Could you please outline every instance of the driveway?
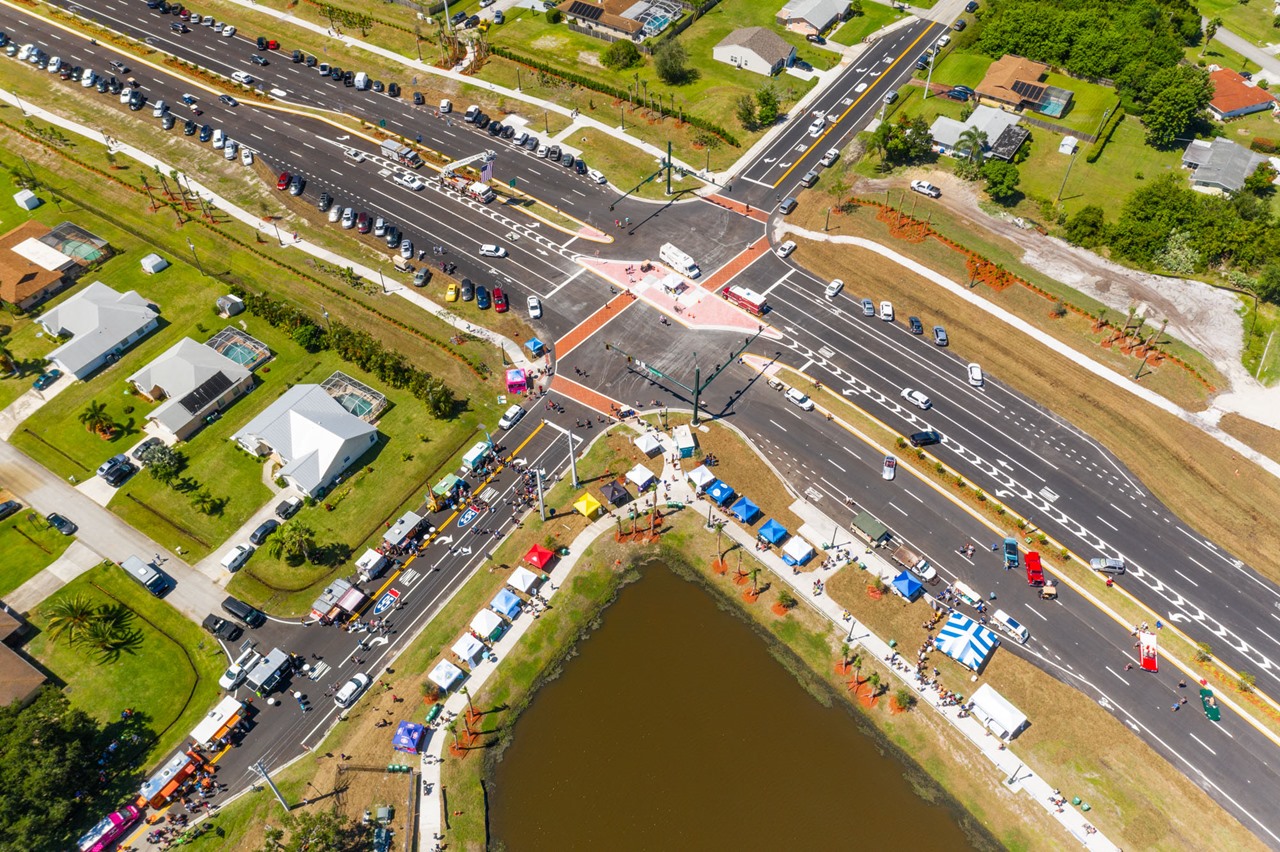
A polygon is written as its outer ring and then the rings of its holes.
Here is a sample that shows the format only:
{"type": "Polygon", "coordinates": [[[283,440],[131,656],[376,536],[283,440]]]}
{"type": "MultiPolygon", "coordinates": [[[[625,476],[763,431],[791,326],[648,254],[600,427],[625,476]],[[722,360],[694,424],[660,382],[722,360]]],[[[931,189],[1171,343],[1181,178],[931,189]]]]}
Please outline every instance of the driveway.
{"type": "Polygon", "coordinates": [[[64,375],[50,387],[43,391],[38,391],[33,388],[29,389],[0,412],[0,440],[7,440],[24,421],[47,402],[72,385],[75,379],[64,375]]]}
{"type": "Polygon", "coordinates": [[[158,554],[161,558],[161,566],[176,582],[176,587],[164,599],[198,624],[208,613],[217,611],[226,593],[222,589],[147,537],[9,444],[0,441],[0,478],[13,493],[42,514],[56,510],[79,525],[77,540],[102,559],[118,562],[131,554],[152,562],[158,554]]]}

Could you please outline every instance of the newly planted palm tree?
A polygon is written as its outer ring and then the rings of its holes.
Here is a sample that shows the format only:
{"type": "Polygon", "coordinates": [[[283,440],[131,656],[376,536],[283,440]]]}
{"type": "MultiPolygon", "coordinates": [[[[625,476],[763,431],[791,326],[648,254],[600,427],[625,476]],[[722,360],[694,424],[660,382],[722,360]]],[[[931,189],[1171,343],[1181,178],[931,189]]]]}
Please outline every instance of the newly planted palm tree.
{"type": "Polygon", "coordinates": [[[106,405],[95,400],[90,402],[78,416],[78,421],[85,425],[87,430],[101,434],[107,432],[114,424],[107,411],[106,405]]]}

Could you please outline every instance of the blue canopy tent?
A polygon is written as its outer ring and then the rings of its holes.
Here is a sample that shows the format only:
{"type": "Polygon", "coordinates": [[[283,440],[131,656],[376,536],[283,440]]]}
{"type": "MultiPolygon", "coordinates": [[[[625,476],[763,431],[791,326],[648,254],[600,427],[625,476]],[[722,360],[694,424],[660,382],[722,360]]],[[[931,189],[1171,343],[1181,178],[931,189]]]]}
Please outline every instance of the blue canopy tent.
{"type": "Polygon", "coordinates": [[[521,610],[522,604],[520,598],[509,590],[504,588],[496,595],[489,607],[499,614],[510,620],[514,619],[521,610]]]}
{"type": "Polygon", "coordinates": [[[934,640],[936,648],[975,672],[980,671],[999,641],[994,633],[971,619],[957,612],[952,612],[934,640]]]}
{"type": "Polygon", "coordinates": [[[729,502],[735,495],[733,488],[718,479],[708,487],[706,492],[715,503],[722,506],[729,502]]]}
{"type": "Polygon", "coordinates": [[[734,515],[742,522],[748,524],[752,524],[758,519],[761,514],[760,509],[748,498],[744,496],[739,499],[733,506],[731,510],[734,515]]]}
{"type": "Polygon", "coordinates": [[[406,721],[401,721],[393,738],[393,748],[397,751],[413,754],[417,754],[424,734],[424,726],[418,723],[406,721]]]}
{"type": "Polygon", "coordinates": [[[535,357],[539,357],[543,355],[545,350],[545,344],[539,339],[535,337],[526,342],[526,346],[535,357]]]}
{"type": "Polygon", "coordinates": [[[789,534],[787,530],[778,522],[774,519],[768,519],[761,528],[758,535],[770,544],[776,546],[786,539],[789,534]]]}
{"type": "Polygon", "coordinates": [[[909,601],[914,601],[921,593],[923,587],[921,583],[904,570],[892,580],[893,590],[909,601]]]}

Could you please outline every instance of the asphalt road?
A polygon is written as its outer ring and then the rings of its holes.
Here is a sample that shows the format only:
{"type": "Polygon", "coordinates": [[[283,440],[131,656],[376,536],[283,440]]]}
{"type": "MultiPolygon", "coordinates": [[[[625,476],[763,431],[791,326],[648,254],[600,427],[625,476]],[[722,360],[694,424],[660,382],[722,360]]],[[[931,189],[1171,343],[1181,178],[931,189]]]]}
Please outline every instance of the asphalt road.
{"type": "MultiPolygon", "coordinates": [[[[1269,650],[1280,598],[1275,587],[1174,516],[1090,437],[990,378],[981,390],[967,386],[963,361],[904,330],[901,315],[917,312],[929,326],[927,306],[898,305],[899,323],[861,317],[854,284],[832,303],[820,296],[824,285],[797,265],[766,253],[738,279],[770,297],[769,320],[784,338],[756,347],[847,392],[870,412],[905,432],[932,426],[947,437],[939,456],[1082,555],[1124,555],[1130,563],[1124,586],[1196,638],[1206,638],[1224,661],[1258,675],[1260,687],[1274,691],[1278,671],[1269,650]],[[928,412],[909,407],[898,396],[904,386],[925,389],[935,404],[928,412]]],[[[483,283],[508,285],[517,306],[526,291],[543,295],[548,311],[538,331],[559,337],[608,299],[606,285],[574,264],[574,256],[598,249],[561,234],[542,233],[521,218],[429,188],[416,193],[390,183],[377,155],[358,163],[342,155],[352,140],[328,125],[250,105],[225,109],[201,94],[202,118],[258,152],[269,164],[308,176],[307,199],[330,190],[340,201],[398,221],[418,246],[447,245],[460,273],[483,283]],[[474,245],[505,242],[512,256],[492,262],[474,257],[474,245]]],[[[292,98],[388,120],[388,128],[423,134],[425,143],[458,157],[491,147],[500,151],[498,177],[517,176],[521,186],[615,236],[614,244],[597,247],[607,257],[651,258],[660,244],[672,238],[710,273],[761,234],[760,224],[702,200],[668,205],[628,200],[609,210],[614,193],[493,141],[485,134],[377,95],[334,86],[308,92],[304,70],[273,53],[267,70],[292,98]],[[614,218],[631,218],[629,228],[613,228],[614,218]]],[[[1250,729],[1228,732],[1226,741],[1190,739],[1186,714],[1173,714],[1150,694],[1153,679],[1130,679],[1118,673],[1131,652],[1124,631],[1067,602],[1049,609],[1043,626],[1031,618],[1040,665],[1071,684],[1103,666],[1118,680],[1105,704],[1274,846],[1280,842],[1251,815],[1268,813],[1272,749],[1250,729]]],[[[815,139],[807,136],[809,121],[793,119],[775,142],[744,168],[738,187],[763,208],[791,190],[819,151],[842,143],[877,114],[884,93],[910,74],[910,61],[943,29],[922,22],[871,48],[812,109],[841,116],[815,139]]],[[[753,387],[725,413],[764,445],[795,457],[791,484],[803,493],[820,470],[837,485],[853,479],[831,473],[855,450],[847,437],[819,422],[820,438],[794,443],[794,424],[746,400],[763,391],[753,387]]],[[[635,354],[672,371],[688,366],[694,339],[707,352],[718,335],[659,325],[657,313],[637,304],[609,327],[635,354]]],[[[887,489],[866,490],[860,500],[852,486],[840,485],[928,553],[948,553],[959,538],[988,538],[990,534],[940,527],[951,511],[942,505],[928,512],[887,489]]],[[[107,52],[6,8],[0,25],[23,41],[33,32],[50,53],[99,69],[106,67],[107,52]]],[[[593,339],[562,366],[589,365],[593,386],[625,402],[661,398],[662,390],[645,378],[603,368],[593,339]]],[[[185,34],[166,46],[212,67],[262,73],[247,61],[251,46],[203,32],[185,34]]],[[[96,18],[161,42],[171,22],[139,4],[104,4],[96,18]]],[[[1001,586],[1001,579],[953,555],[942,564],[979,588],[1001,586]]],[[[153,73],[141,80],[149,97],[176,103],[185,85],[153,73]]],[[[726,400],[749,383],[749,378],[728,374],[721,380],[726,400]]],[[[104,123],[118,106],[114,97],[104,97],[104,123]]]]}

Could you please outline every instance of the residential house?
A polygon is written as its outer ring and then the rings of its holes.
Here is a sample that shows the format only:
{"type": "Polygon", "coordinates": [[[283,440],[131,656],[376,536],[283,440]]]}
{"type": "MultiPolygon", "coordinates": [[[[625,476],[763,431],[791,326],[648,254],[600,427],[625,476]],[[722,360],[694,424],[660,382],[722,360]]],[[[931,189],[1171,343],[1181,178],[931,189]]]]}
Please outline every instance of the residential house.
{"type": "Polygon", "coordinates": [[[135,291],[119,293],[101,282],[95,281],[57,306],[45,312],[38,321],[49,336],[72,338],[49,354],[48,360],[64,373],[82,380],[106,364],[115,362],[124,351],[157,328],[159,323],[159,310],[135,291]]]}
{"type": "Polygon", "coordinates": [[[956,157],[967,157],[967,152],[955,150],[959,140],[972,127],[985,135],[986,141],[983,147],[983,154],[1009,161],[1030,135],[1028,131],[1018,126],[1019,116],[991,106],[979,105],[965,122],[961,122],[946,116],[938,116],[929,131],[933,139],[933,149],[939,153],[956,157]]]}
{"type": "Polygon", "coordinates": [[[1010,53],[998,59],[989,66],[985,76],[975,89],[979,103],[986,103],[1014,111],[1032,111],[1054,118],[1059,118],[1065,113],[1074,93],[1069,90],[1047,85],[1041,82],[1048,72],[1048,66],[1010,53]]]}
{"type": "Polygon", "coordinates": [[[127,380],[147,399],[164,402],[147,414],[147,418],[161,435],[178,440],[186,440],[201,428],[206,418],[220,412],[254,388],[254,378],[249,370],[207,345],[201,344],[189,338],[183,338],[127,380]]]}
{"type": "Polygon", "coordinates": [[[1245,179],[1255,171],[1260,164],[1269,161],[1268,157],[1254,152],[1230,140],[1219,138],[1208,140],[1195,140],[1187,147],[1182,157],[1182,166],[1192,171],[1191,188],[1209,194],[1236,193],[1243,187],[1245,179]]]}
{"type": "Polygon", "coordinates": [[[590,35],[610,42],[623,39],[638,41],[642,40],[645,23],[635,17],[637,11],[648,11],[649,4],[632,0],[565,0],[557,6],[569,23],[580,28],[590,35]]]}
{"type": "Polygon", "coordinates": [[[46,676],[13,647],[22,632],[23,624],[12,615],[8,607],[4,605],[0,610],[0,706],[6,706],[15,702],[22,706],[34,699],[46,680],[46,676]]]}
{"type": "Polygon", "coordinates": [[[787,29],[805,36],[821,34],[839,21],[847,19],[851,5],[849,0],[791,0],[777,12],[776,22],[787,29]]]}
{"type": "Polygon", "coordinates": [[[258,457],[271,457],[281,465],[277,474],[304,494],[316,496],[336,482],[343,472],[377,443],[378,434],[375,427],[349,412],[320,385],[302,384],[293,386],[232,437],[246,451],[258,457]]]}
{"type": "Polygon", "coordinates": [[[50,228],[37,221],[28,221],[0,237],[0,300],[24,310],[30,309],[73,283],[80,269],[75,259],[42,242],[40,238],[50,233],[50,228]]]}
{"type": "Polygon", "coordinates": [[[1221,68],[1210,73],[1210,79],[1214,87],[1214,94],[1208,109],[1220,120],[1224,121],[1276,107],[1277,99],[1272,95],[1232,69],[1221,68]]]}
{"type": "Polygon", "coordinates": [[[775,75],[794,63],[797,49],[776,33],[763,27],[749,27],[734,30],[713,48],[713,58],[718,61],[765,76],[775,75]]]}

